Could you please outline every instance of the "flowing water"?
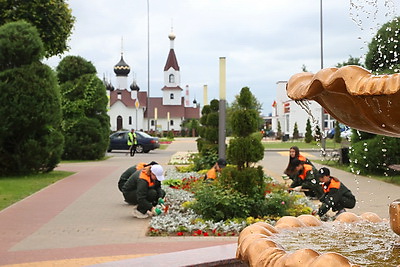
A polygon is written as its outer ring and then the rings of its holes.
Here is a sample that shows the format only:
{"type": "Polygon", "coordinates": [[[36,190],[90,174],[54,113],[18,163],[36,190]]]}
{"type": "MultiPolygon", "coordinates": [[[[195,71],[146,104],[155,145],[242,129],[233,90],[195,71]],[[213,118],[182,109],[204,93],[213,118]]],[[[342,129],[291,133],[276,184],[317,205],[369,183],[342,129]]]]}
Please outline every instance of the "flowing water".
{"type": "Polygon", "coordinates": [[[393,232],[387,222],[377,223],[361,222],[363,223],[325,223],[320,227],[314,227],[300,228],[295,231],[286,230],[271,237],[275,241],[283,246],[287,252],[293,252],[299,249],[306,248],[312,249],[320,253],[335,252],[339,253],[348,258],[354,264],[358,264],[361,266],[391,267],[400,265],[400,237],[393,232]]]}

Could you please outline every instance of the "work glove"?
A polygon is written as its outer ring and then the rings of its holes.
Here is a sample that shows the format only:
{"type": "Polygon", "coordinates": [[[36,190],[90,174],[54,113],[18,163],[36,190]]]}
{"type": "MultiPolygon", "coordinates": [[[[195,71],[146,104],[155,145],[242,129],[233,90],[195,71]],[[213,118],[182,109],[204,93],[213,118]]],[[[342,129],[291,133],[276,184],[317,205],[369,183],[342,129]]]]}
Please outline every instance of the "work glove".
{"type": "Polygon", "coordinates": [[[301,186],[296,186],[298,187],[295,187],[291,190],[298,192],[300,192],[302,188],[301,186]]]}
{"type": "Polygon", "coordinates": [[[315,216],[317,214],[318,210],[313,210],[311,214],[315,216]]]}
{"type": "Polygon", "coordinates": [[[158,205],[154,207],[149,212],[151,216],[157,216],[161,214],[162,212],[161,206],[160,208],[158,205]]]}

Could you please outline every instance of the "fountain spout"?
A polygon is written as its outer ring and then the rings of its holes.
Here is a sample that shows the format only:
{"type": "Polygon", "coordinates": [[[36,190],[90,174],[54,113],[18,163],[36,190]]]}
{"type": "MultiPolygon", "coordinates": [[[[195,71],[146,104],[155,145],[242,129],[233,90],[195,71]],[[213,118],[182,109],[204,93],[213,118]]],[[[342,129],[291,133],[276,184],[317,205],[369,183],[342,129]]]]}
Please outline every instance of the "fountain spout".
{"type": "Polygon", "coordinates": [[[345,66],[341,68],[331,68],[323,69],[315,74],[305,72],[293,75],[289,80],[287,86],[287,93],[288,97],[294,100],[313,100],[317,102],[331,115],[339,121],[350,127],[367,132],[388,136],[396,137],[400,137],[400,92],[400,74],[384,75],[373,75],[368,71],[358,66],[345,66]]]}

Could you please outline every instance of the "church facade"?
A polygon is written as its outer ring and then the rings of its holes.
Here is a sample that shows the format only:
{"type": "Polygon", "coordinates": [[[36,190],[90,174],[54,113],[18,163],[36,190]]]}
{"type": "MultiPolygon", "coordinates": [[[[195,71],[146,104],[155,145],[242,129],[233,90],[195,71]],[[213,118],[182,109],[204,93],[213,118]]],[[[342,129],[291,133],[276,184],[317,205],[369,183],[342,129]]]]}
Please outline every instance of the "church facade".
{"type": "Polygon", "coordinates": [[[148,92],[141,91],[135,80],[128,88],[128,75],[130,72],[130,66],[124,61],[122,52],[120,61],[114,67],[114,72],[116,75],[116,86],[114,87],[111,83],[104,80],[109,98],[109,104],[108,113],[110,120],[111,130],[115,131],[123,129],[127,130],[132,129],[149,132],[157,132],[172,131],[176,132],[181,131],[181,124],[186,120],[200,118],[200,108],[195,99],[190,105],[189,94],[189,87],[186,86],[184,95],[182,94],[180,70],[174,49],[174,45],[175,35],[171,32],[168,36],[170,40],[170,49],[164,69],[164,86],[160,89],[162,93],[162,97],[154,97],[148,96],[148,92]]]}

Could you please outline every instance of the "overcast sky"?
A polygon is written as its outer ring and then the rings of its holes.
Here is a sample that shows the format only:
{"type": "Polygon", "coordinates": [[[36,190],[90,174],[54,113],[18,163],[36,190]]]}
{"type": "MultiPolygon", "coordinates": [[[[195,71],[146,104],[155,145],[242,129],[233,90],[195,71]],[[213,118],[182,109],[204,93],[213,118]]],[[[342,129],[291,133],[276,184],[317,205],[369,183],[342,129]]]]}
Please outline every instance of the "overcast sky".
{"type": "MultiPolygon", "coordinates": [[[[148,61],[150,65],[150,96],[160,96],[163,85],[163,70],[170,47],[168,36],[172,28],[176,36],[174,47],[181,73],[181,88],[189,84],[191,101],[195,98],[203,106],[203,85],[208,85],[208,101],[219,97],[219,57],[226,57],[227,100],[230,104],[243,87],[247,85],[263,106],[263,112],[266,116],[272,110],[271,106],[276,97],[276,82],[286,81],[293,75],[301,71],[304,64],[309,72],[317,72],[321,67],[320,30],[320,0],[314,0],[135,0],[68,0],[69,5],[76,20],[74,30],[69,42],[70,51],[61,56],[72,55],[79,55],[92,62],[95,66],[101,79],[104,75],[115,84],[114,65],[119,62],[122,48],[125,62],[131,67],[129,83],[135,78],[141,90],[148,91],[148,61]],[[149,32],[147,24],[148,14],[150,23],[149,32]],[[150,41],[149,47],[147,41],[148,33],[150,41]],[[150,50],[150,57],[148,60],[148,46],[150,50]],[[149,1],[149,14],[146,10],[149,1]],[[121,38],[124,44],[121,49],[121,38]]],[[[337,63],[346,61],[350,56],[363,58],[367,50],[367,45],[381,25],[399,15],[400,0],[323,0],[323,68],[334,67],[337,63]]],[[[54,57],[45,62],[54,68],[59,62],[59,57],[54,57]]]]}

